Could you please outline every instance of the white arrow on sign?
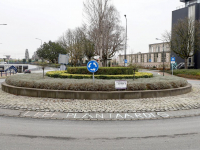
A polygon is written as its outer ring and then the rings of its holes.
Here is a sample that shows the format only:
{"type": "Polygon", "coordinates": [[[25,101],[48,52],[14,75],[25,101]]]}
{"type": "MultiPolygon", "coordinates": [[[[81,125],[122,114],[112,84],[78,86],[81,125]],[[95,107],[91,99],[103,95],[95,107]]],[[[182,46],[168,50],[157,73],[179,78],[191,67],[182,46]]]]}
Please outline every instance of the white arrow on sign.
{"type": "Polygon", "coordinates": [[[91,67],[91,63],[87,66],[90,68],[91,67]]]}
{"type": "Polygon", "coordinates": [[[92,64],[96,66],[94,67],[97,67],[96,63],[94,63],[92,64]]]}

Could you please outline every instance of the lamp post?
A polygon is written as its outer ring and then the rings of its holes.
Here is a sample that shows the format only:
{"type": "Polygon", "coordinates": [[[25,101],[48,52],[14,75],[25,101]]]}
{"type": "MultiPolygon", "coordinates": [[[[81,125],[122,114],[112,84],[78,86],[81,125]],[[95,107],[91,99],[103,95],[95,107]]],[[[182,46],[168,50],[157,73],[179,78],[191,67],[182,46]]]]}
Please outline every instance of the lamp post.
{"type": "Polygon", "coordinates": [[[161,40],[163,43],[163,58],[162,56],[163,60],[162,59],[163,62],[163,77],[164,75],[164,41],[160,39],[156,38],[156,40],[161,40]]]}
{"type": "Polygon", "coordinates": [[[124,16],[126,20],[126,34],[125,47],[125,53],[124,62],[124,66],[126,66],[125,59],[126,61],[126,54],[127,42],[127,18],[125,14],[124,16]]]}
{"type": "Polygon", "coordinates": [[[34,38],[41,41],[41,47],[42,45],[42,40],[38,38],[34,38]]]}

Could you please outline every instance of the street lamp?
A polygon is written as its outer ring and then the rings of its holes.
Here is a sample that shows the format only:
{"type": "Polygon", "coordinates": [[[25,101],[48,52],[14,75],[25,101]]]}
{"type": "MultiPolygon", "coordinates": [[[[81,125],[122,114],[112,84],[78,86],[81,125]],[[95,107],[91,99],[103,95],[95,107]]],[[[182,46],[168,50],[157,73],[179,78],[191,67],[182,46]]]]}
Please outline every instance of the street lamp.
{"type": "Polygon", "coordinates": [[[126,66],[125,59],[126,61],[126,54],[127,42],[127,18],[125,14],[124,16],[126,20],[126,34],[125,47],[125,53],[124,66],[126,66]]]}
{"type": "Polygon", "coordinates": [[[41,41],[41,47],[42,45],[42,40],[38,38],[34,38],[41,41]]]}
{"type": "Polygon", "coordinates": [[[163,60],[162,59],[163,62],[163,77],[164,75],[164,41],[160,39],[156,38],[156,40],[161,40],[163,43],[163,58],[162,56],[163,60]]]}

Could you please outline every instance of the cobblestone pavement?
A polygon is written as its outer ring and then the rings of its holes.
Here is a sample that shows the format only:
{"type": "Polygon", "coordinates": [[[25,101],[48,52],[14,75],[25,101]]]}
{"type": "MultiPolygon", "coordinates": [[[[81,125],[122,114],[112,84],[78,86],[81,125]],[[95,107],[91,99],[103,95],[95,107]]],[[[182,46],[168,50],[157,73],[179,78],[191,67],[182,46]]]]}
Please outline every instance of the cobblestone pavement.
{"type": "Polygon", "coordinates": [[[128,112],[132,113],[137,112],[151,112],[172,111],[181,110],[196,109],[200,108],[200,85],[193,85],[192,92],[182,95],[172,97],[154,98],[141,99],[127,100],[78,100],[62,99],[42,98],[38,98],[22,96],[18,96],[10,94],[3,92],[0,88],[0,108],[8,109],[21,110],[49,112],[106,112],[128,112]]]}

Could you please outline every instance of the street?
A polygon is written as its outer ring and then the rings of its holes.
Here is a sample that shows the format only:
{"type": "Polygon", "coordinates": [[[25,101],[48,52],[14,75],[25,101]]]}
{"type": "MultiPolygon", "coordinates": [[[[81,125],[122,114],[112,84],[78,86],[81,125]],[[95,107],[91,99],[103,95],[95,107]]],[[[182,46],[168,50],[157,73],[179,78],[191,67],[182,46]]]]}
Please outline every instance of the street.
{"type": "Polygon", "coordinates": [[[18,150],[25,150],[44,149],[53,150],[57,149],[62,150],[62,149],[77,150],[88,149],[95,150],[116,149],[114,150],[123,149],[129,150],[136,149],[161,150],[178,149],[183,150],[194,149],[198,150],[200,146],[200,117],[194,117],[175,119],[140,121],[75,121],[53,120],[30,119],[5,117],[0,117],[0,135],[1,139],[0,141],[1,149],[18,150]]]}

